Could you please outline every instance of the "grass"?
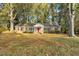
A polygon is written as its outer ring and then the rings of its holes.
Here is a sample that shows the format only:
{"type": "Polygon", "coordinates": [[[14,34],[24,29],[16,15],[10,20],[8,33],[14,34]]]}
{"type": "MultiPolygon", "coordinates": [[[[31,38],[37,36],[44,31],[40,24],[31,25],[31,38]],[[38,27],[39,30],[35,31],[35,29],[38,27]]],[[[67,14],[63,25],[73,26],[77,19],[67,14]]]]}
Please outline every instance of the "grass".
{"type": "Polygon", "coordinates": [[[6,56],[4,55],[9,56],[68,56],[72,55],[73,56],[78,55],[79,57],[79,38],[68,38],[67,35],[61,34],[40,34],[42,35],[38,34],[22,34],[11,33],[7,34],[0,34],[0,55],[2,56],[6,56]]]}

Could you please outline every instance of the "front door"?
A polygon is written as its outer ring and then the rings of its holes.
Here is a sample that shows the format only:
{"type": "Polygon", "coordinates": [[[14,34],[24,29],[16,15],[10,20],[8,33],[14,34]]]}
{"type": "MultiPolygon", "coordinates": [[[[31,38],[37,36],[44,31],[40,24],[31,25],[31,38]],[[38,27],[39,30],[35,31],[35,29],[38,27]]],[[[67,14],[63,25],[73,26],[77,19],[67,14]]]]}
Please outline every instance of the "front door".
{"type": "Polygon", "coordinates": [[[37,32],[39,33],[41,28],[42,27],[37,27],[37,32]]]}

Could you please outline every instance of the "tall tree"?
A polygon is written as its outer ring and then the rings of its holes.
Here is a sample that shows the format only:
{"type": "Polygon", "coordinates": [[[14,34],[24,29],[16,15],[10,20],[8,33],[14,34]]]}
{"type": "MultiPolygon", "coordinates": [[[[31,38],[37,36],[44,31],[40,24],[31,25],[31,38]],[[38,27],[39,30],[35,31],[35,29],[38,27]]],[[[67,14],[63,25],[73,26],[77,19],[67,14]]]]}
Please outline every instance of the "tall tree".
{"type": "Polygon", "coordinates": [[[68,29],[69,33],[68,31],[69,36],[74,37],[75,36],[74,31],[74,25],[75,13],[75,4],[73,3],[69,3],[68,7],[69,5],[69,28],[68,29]]]}
{"type": "Polygon", "coordinates": [[[4,16],[3,19],[4,17],[6,21],[7,18],[10,22],[10,31],[13,31],[14,29],[14,20],[16,16],[16,13],[13,11],[15,11],[14,6],[15,8],[16,4],[8,3],[4,4],[3,3],[3,7],[1,12],[3,12],[0,14],[4,16]]]}

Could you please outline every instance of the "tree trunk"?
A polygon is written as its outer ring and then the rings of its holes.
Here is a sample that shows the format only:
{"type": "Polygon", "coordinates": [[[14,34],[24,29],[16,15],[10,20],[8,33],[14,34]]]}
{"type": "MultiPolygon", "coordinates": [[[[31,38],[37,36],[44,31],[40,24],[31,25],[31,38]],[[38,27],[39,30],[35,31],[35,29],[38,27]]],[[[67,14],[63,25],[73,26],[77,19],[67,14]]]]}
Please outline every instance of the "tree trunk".
{"type": "Polygon", "coordinates": [[[76,4],[71,4],[70,2],[69,7],[69,21],[68,19],[69,23],[69,28],[68,29],[69,33],[68,31],[70,37],[74,37],[75,36],[74,31],[74,20],[75,16],[74,5],[76,4]]]}
{"type": "Polygon", "coordinates": [[[14,31],[14,24],[12,20],[10,20],[10,30],[11,32],[14,31]]]}
{"type": "Polygon", "coordinates": [[[12,6],[13,7],[11,3],[10,6],[11,8],[10,13],[10,31],[14,31],[14,23],[13,14],[13,10],[12,6]]]}

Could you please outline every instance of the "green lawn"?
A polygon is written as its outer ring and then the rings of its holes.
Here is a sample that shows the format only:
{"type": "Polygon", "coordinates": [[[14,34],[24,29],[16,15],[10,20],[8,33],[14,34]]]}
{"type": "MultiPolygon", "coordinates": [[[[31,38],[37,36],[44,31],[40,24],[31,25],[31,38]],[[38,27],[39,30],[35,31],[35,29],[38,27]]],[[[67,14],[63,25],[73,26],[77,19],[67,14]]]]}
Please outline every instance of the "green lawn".
{"type": "Polygon", "coordinates": [[[53,34],[40,34],[42,35],[34,34],[14,34],[8,33],[10,34],[0,34],[0,55],[7,55],[11,56],[9,55],[14,56],[18,56],[16,55],[20,56],[24,55],[22,56],[55,56],[53,55],[57,56],[55,55],[60,56],[58,55],[62,56],[63,54],[63,56],[67,55],[65,56],[75,55],[79,55],[79,38],[69,38],[63,34],[64,35],[57,34],[59,35],[53,34]]]}

